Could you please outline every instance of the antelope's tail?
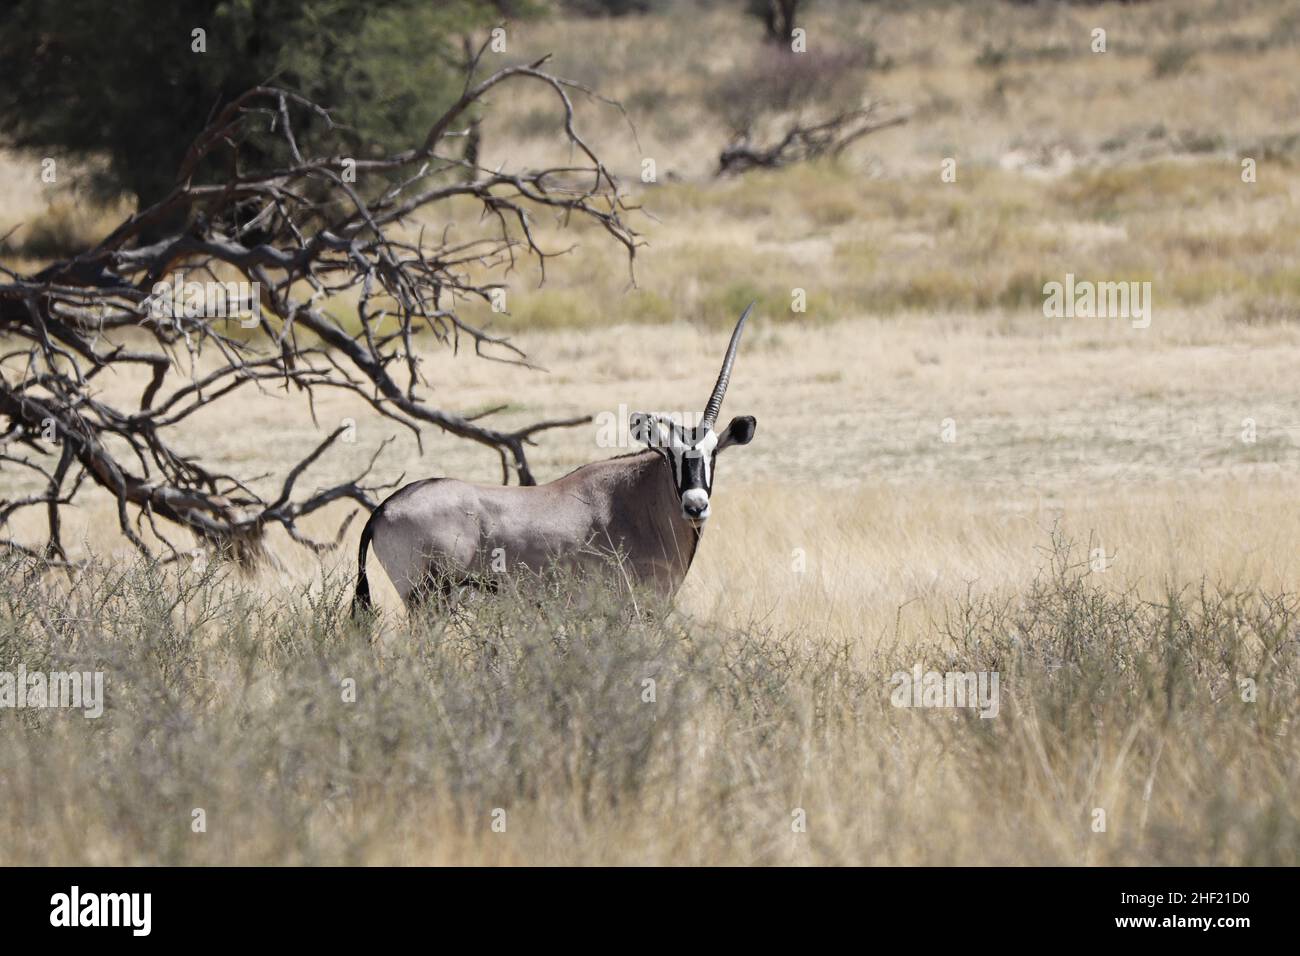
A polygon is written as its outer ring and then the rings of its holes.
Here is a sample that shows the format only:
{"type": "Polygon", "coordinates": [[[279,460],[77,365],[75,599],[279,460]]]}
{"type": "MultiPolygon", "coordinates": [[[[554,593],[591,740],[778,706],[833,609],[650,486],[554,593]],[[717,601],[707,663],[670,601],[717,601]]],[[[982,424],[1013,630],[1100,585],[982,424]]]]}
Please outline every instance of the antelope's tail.
{"type": "Polygon", "coordinates": [[[361,534],[358,557],[358,576],[351,611],[354,620],[371,609],[372,603],[366,571],[367,555],[373,532],[375,520],[382,509],[382,505],[372,512],[361,534]]]}

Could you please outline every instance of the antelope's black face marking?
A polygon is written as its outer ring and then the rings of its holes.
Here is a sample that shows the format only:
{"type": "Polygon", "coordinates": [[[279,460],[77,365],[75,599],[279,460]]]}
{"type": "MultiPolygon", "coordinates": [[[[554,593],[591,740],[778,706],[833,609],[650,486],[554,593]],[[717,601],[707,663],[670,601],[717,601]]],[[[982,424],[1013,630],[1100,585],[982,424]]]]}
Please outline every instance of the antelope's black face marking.
{"type": "Polygon", "coordinates": [[[633,436],[663,456],[670,468],[675,488],[681,504],[682,516],[696,528],[701,528],[710,515],[710,501],[717,453],[731,444],[746,444],[753,438],[757,420],[749,416],[733,419],[721,436],[710,427],[703,425],[693,429],[682,426],[662,416],[635,414],[629,419],[633,436]]]}

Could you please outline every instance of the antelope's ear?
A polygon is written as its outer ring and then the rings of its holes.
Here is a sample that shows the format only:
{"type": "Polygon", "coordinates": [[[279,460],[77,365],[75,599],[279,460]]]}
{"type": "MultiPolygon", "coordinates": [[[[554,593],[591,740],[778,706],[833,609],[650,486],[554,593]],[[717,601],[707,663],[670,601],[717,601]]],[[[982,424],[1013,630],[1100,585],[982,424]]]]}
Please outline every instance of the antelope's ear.
{"type": "Polygon", "coordinates": [[[629,430],[634,441],[638,441],[652,448],[661,447],[667,444],[662,423],[658,416],[645,413],[634,413],[629,416],[629,430]]]}
{"type": "Polygon", "coordinates": [[[731,445],[746,445],[752,440],[756,430],[756,419],[752,416],[741,416],[733,418],[719,440],[718,447],[719,451],[731,445]]]}

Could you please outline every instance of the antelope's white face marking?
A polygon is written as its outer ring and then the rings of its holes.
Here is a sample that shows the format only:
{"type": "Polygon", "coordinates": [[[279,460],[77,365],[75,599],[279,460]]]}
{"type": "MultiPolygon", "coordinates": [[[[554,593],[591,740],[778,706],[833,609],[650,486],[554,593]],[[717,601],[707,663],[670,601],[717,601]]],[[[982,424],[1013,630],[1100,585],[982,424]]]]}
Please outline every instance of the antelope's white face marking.
{"type": "Polygon", "coordinates": [[[672,438],[669,448],[668,460],[673,467],[676,487],[680,497],[683,517],[697,528],[702,526],[710,514],[710,497],[718,436],[712,429],[707,429],[702,437],[695,439],[694,434],[674,424],[671,428],[672,438]]]}
{"type": "Polygon", "coordinates": [[[663,417],[652,415],[634,415],[630,422],[634,435],[664,457],[670,468],[674,485],[680,501],[682,517],[696,528],[700,528],[711,514],[710,501],[717,452],[721,446],[720,436],[710,427],[688,428],[663,417]]]}

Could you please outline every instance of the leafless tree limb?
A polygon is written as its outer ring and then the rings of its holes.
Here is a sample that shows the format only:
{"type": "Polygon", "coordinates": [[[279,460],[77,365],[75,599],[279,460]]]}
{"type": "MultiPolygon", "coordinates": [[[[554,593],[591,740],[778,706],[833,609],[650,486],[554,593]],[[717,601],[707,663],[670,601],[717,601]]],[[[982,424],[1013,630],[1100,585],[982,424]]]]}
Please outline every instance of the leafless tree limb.
{"type": "Polygon", "coordinates": [[[883,119],[879,117],[877,104],[843,112],[827,120],[812,124],[794,123],[776,143],[764,146],[751,143],[748,131],[743,132],[720,153],[717,175],[722,176],[739,174],[757,168],[775,168],[827,156],[839,156],[851,145],[862,138],[878,131],[906,123],[909,117],[901,112],[883,119]]]}
{"type": "Polygon", "coordinates": [[[362,398],[375,412],[420,436],[428,425],[494,449],[502,458],[503,480],[534,484],[525,449],[539,432],[590,421],[573,417],[504,430],[428,402],[417,339],[425,338],[493,360],[527,365],[526,356],[510,341],[462,318],[460,307],[467,300],[493,301],[493,271],[513,268],[520,256],[533,259],[544,277],[547,260],[566,251],[546,249],[535,228],[538,214],[592,222],[626,250],[630,270],[641,239],[626,220],[630,211],[613,177],[575,128],[572,90],[586,91],[543,70],[545,59],[468,80],[462,95],[411,148],[382,158],[315,156],[295,132],[295,118],[310,114],[329,125],[329,111],[288,90],[258,85],[223,106],[191,144],[169,195],[129,217],[92,249],[26,276],[0,265],[0,445],[0,468],[18,468],[38,478],[44,491],[0,499],[0,525],[24,507],[46,508],[49,534],[42,551],[18,542],[0,542],[5,548],[65,561],[58,514],[89,486],[114,495],[120,531],[140,550],[149,550],[139,530],[147,524],[164,543],[159,517],[248,562],[259,556],[265,529],[281,525],[294,540],[319,551],[335,545],[306,539],[296,521],[330,503],[346,499],[370,510],[381,487],[365,485],[375,459],[355,479],[294,500],[296,484],[342,434],[336,429],[290,470],[271,501],[251,490],[252,478],[224,473],[173,437],[193,413],[250,389],[277,389],[304,395],[312,409],[319,389],[342,390],[362,398]],[[490,90],[522,84],[538,84],[553,94],[558,116],[578,163],[537,170],[468,170],[463,152],[445,148],[490,90]],[[453,242],[450,229],[411,236],[404,226],[413,214],[466,198],[480,205],[486,230],[453,242]],[[94,379],[107,370],[135,365],[148,374],[136,408],[103,399],[94,379]],[[159,292],[181,271],[230,290],[228,301],[180,301],[159,292]],[[270,133],[288,156],[278,168],[243,169],[240,144],[270,133]],[[343,323],[335,313],[342,296],[355,297],[356,322],[343,323]],[[186,228],[142,245],[141,238],[174,221],[186,228]],[[228,172],[210,181],[203,171],[218,166],[228,172]]]}

